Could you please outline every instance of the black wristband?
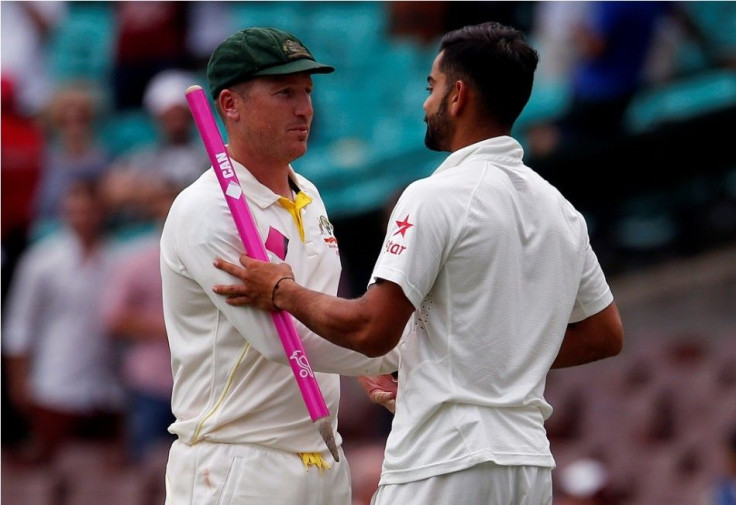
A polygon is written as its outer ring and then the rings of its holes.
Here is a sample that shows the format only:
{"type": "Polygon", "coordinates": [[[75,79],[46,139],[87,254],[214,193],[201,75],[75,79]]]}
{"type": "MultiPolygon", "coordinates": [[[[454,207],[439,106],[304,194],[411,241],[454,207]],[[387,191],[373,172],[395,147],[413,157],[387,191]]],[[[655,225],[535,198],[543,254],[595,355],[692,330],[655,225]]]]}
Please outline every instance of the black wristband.
{"type": "Polygon", "coordinates": [[[281,310],[275,303],[275,295],[280,283],[284,280],[288,279],[293,280],[295,280],[293,276],[285,276],[281,278],[275,283],[275,284],[272,291],[272,297],[271,299],[273,308],[277,310],[281,310]]]}

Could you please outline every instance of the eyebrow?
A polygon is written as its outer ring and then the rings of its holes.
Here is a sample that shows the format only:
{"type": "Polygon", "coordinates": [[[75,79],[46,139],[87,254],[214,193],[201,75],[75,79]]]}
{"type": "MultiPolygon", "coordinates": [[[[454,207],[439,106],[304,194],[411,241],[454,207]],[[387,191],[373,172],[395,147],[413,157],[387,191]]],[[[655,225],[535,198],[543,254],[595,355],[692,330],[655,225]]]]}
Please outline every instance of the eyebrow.
{"type": "Polygon", "coordinates": [[[431,75],[427,77],[427,82],[431,84],[431,83],[435,81],[435,80],[431,75]]]}

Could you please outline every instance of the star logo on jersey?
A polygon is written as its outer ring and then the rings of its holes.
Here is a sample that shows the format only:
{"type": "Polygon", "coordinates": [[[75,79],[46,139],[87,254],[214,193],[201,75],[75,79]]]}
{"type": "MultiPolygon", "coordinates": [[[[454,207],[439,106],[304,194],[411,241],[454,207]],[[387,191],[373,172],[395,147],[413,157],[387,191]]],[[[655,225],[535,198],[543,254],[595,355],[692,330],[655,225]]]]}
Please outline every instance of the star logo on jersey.
{"type": "Polygon", "coordinates": [[[394,236],[400,234],[404,237],[406,232],[410,227],[414,226],[415,225],[411,223],[410,224],[408,218],[408,214],[404,219],[403,221],[395,221],[398,227],[398,230],[393,234],[394,236]]]}

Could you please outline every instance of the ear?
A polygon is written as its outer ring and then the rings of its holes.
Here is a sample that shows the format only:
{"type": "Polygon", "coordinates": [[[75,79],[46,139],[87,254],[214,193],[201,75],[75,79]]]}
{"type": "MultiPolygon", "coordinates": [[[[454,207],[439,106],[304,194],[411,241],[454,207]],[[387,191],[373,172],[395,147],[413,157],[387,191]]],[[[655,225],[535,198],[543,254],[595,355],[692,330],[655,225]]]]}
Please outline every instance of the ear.
{"type": "Polygon", "coordinates": [[[224,116],[231,119],[239,119],[239,111],[235,104],[239,98],[234,92],[228,89],[223,89],[219,95],[217,101],[224,116]]]}
{"type": "Polygon", "coordinates": [[[470,98],[469,95],[469,87],[464,81],[459,80],[454,83],[454,88],[450,96],[449,109],[450,114],[457,117],[465,108],[470,98]]]}

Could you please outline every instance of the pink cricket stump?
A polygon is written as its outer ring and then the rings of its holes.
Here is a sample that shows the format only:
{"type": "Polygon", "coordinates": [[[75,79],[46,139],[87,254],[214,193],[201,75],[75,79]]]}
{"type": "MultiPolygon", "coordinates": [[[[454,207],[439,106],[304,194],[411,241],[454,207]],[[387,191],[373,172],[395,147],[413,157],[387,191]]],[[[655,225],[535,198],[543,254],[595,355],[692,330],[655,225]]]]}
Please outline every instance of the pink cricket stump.
{"type": "MultiPolygon", "coordinates": [[[[248,256],[261,261],[269,261],[265,248],[245,199],[242,188],[236,175],[204,92],[200,86],[195,85],[188,88],[186,92],[186,98],[210,160],[219,181],[230,211],[248,256]]],[[[316,424],[322,437],[335,460],[340,461],[327,407],[290,315],[283,311],[274,311],[271,315],[287,357],[312,421],[316,424]]]]}

